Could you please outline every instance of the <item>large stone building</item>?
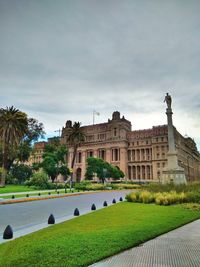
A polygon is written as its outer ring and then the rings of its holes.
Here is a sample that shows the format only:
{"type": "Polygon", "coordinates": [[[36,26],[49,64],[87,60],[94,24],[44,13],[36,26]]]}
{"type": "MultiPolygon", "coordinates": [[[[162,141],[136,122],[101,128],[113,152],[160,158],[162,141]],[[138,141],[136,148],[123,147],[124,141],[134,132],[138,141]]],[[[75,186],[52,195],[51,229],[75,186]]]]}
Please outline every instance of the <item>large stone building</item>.
{"type": "MultiPolygon", "coordinates": [[[[86,136],[86,140],[78,149],[75,166],[73,172],[74,180],[80,181],[84,179],[86,168],[86,161],[88,157],[98,157],[120,168],[125,173],[125,177],[127,180],[140,181],[160,181],[162,171],[165,167],[167,162],[168,142],[168,136],[167,125],[159,126],[155,126],[150,129],[132,131],[131,122],[124,117],[120,117],[120,113],[116,110],[112,115],[112,120],[108,119],[108,122],[93,125],[83,126],[82,129],[86,136]]],[[[176,149],[178,154],[178,159],[179,165],[183,167],[188,181],[200,179],[200,156],[195,143],[190,137],[183,137],[174,127],[176,149]]],[[[69,147],[68,160],[68,164],[71,164],[73,153],[73,148],[68,143],[68,138],[72,124],[72,121],[67,121],[65,126],[62,130],[61,142],[69,147]]]]}

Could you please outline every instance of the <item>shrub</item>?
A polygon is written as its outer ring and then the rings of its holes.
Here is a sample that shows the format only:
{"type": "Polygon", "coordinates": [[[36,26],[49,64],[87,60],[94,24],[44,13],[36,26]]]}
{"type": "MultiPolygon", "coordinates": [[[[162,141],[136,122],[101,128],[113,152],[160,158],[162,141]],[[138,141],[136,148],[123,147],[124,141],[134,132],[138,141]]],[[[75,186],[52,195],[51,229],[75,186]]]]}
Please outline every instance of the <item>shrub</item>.
{"type": "Polygon", "coordinates": [[[126,195],[125,199],[129,202],[138,202],[139,198],[139,193],[137,192],[133,192],[131,193],[126,195]]]}
{"type": "Polygon", "coordinates": [[[182,203],[186,201],[186,195],[184,192],[180,193],[176,193],[175,191],[168,192],[164,192],[154,193],[147,191],[142,191],[140,192],[133,192],[129,194],[126,196],[126,200],[130,202],[152,203],[155,203],[159,205],[168,205],[182,203]]]}
{"type": "Polygon", "coordinates": [[[48,178],[47,174],[41,171],[39,172],[37,172],[32,175],[29,181],[28,181],[25,183],[29,186],[33,186],[40,189],[49,189],[50,185],[50,183],[48,183],[48,178]]]}
{"type": "Polygon", "coordinates": [[[140,187],[140,185],[136,184],[112,184],[112,188],[115,189],[121,189],[119,190],[124,189],[139,189],[140,187]]]}
{"type": "Polygon", "coordinates": [[[86,189],[89,190],[104,190],[107,188],[102,184],[91,184],[87,186],[86,189]]]}
{"type": "Polygon", "coordinates": [[[146,191],[142,191],[139,195],[139,201],[143,203],[152,203],[154,200],[154,195],[150,192],[146,191]]]}
{"type": "Polygon", "coordinates": [[[194,192],[187,192],[186,194],[187,202],[192,202],[195,203],[193,202],[200,203],[200,193],[194,192]]]}
{"type": "Polygon", "coordinates": [[[74,187],[76,188],[74,189],[81,190],[87,190],[87,186],[91,185],[91,182],[86,180],[85,181],[78,183],[76,183],[74,187]]]}
{"type": "Polygon", "coordinates": [[[198,203],[186,203],[188,204],[184,204],[183,207],[189,209],[197,211],[200,211],[200,204],[198,203]]]}

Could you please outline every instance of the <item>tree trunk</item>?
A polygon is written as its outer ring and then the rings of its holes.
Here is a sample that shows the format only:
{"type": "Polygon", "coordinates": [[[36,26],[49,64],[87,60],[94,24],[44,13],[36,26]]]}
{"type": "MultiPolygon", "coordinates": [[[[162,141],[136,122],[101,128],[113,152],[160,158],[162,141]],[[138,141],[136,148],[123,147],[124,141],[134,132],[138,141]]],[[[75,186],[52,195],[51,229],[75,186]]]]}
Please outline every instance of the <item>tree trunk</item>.
{"type": "Polygon", "coordinates": [[[5,185],[5,181],[7,173],[7,154],[5,145],[3,142],[3,148],[2,163],[2,172],[0,184],[0,187],[4,187],[5,185]]]}
{"type": "Polygon", "coordinates": [[[74,147],[74,152],[72,161],[71,166],[72,170],[73,169],[75,162],[77,151],[78,147],[76,144],[74,147]]]}

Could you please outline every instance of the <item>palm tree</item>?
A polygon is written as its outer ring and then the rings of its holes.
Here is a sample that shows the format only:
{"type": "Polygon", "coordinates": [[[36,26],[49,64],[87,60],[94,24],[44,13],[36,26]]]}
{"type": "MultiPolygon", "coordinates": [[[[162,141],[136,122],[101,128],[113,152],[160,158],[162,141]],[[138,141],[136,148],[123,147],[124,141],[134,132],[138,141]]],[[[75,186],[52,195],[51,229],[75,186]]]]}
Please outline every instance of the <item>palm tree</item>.
{"type": "Polygon", "coordinates": [[[71,164],[71,168],[73,169],[76,157],[78,147],[82,144],[81,143],[85,141],[85,137],[86,137],[82,130],[80,122],[74,122],[73,126],[71,128],[70,133],[68,139],[69,144],[73,146],[73,156],[71,164]]]}
{"type": "Polygon", "coordinates": [[[8,170],[8,165],[9,155],[12,151],[16,149],[25,134],[27,133],[28,129],[28,119],[26,114],[11,106],[12,107],[6,107],[5,109],[1,108],[0,111],[0,138],[2,145],[2,167],[3,171],[1,181],[1,186],[5,186],[5,177],[8,170]]]}

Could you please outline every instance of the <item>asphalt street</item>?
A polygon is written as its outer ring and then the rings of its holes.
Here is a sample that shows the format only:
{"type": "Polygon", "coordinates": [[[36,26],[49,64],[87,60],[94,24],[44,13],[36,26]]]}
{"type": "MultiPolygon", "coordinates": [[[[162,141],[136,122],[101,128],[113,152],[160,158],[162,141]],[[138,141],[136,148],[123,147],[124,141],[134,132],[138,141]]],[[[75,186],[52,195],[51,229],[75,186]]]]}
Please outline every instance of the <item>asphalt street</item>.
{"type": "Polygon", "coordinates": [[[94,203],[98,209],[103,207],[103,202],[107,201],[110,206],[114,197],[118,203],[120,196],[124,198],[128,191],[113,191],[111,192],[100,192],[91,194],[87,194],[62,198],[44,200],[40,200],[31,202],[18,203],[14,204],[0,205],[0,243],[4,241],[2,237],[4,230],[7,225],[11,225],[14,233],[14,238],[33,232],[48,226],[47,221],[50,214],[53,214],[57,223],[73,218],[74,209],[78,207],[80,214],[85,214],[91,211],[91,205],[94,203]]]}

